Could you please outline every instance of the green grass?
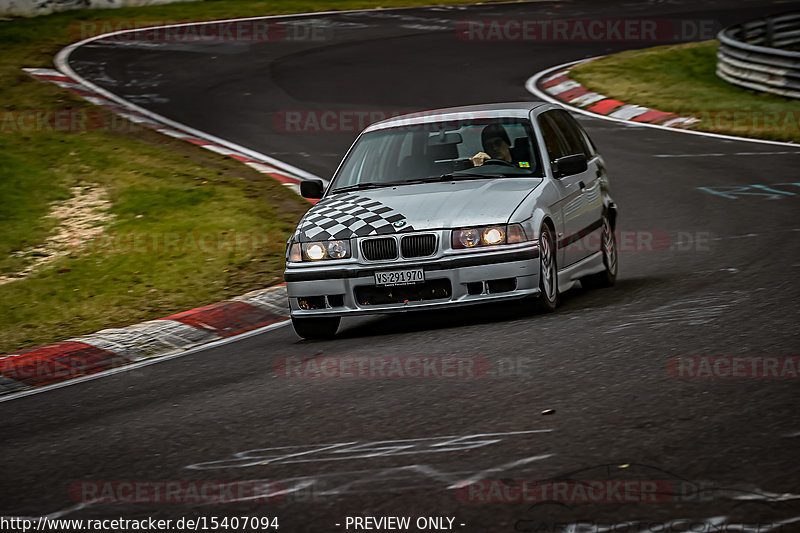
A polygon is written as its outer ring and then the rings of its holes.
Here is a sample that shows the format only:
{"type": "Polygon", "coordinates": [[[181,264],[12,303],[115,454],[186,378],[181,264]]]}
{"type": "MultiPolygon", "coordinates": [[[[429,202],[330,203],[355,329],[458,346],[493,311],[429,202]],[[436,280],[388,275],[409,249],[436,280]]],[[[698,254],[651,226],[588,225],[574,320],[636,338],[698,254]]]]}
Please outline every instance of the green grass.
{"type": "Polygon", "coordinates": [[[717,41],[704,42],[663,46],[641,50],[627,51],[578,65],[570,70],[570,76],[587,88],[623,102],[645,106],[686,116],[694,116],[701,120],[692,129],[749,137],[800,142],[800,101],[739,88],[715,76],[717,41]]]}
{"type": "Polygon", "coordinates": [[[0,137],[0,201],[2,205],[0,212],[0,272],[15,272],[24,267],[24,260],[9,255],[12,251],[24,248],[27,245],[42,241],[53,227],[53,221],[43,217],[49,212],[49,202],[63,199],[69,196],[65,187],[58,183],[52,184],[47,170],[29,162],[19,154],[10,153],[6,148],[6,141],[0,137]]]}
{"type": "MultiPolygon", "coordinates": [[[[308,204],[278,183],[265,178],[234,161],[199,152],[197,148],[164,138],[153,132],[143,131],[110,139],[103,133],[39,136],[32,143],[16,137],[6,138],[0,154],[14,153],[15,158],[4,158],[0,203],[11,207],[3,210],[2,243],[5,252],[41,242],[53,222],[40,217],[47,212],[47,201],[69,197],[68,186],[87,185],[104,188],[112,203],[111,218],[101,237],[69,247],[70,254],[53,262],[29,278],[0,285],[3,312],[0,316],[1,352],[152,318],[208,303],[281,281],[285,241],[308,204]]],[[[2,263],[6,272],[18,270],[20,260],[5,255],[2,263]]]]}
{"type": "MultiPolygon", "coordinates": [[[[187,21],[343,9],[429,5],[429,0],[222,0],[106,10],[77,10],[41,17],[0,22],[0,127],[0,213],[0,275],[21,271],[29,260],[11,253],[43,243],[57,223],[47,216],[53,202],[69,199],[71,186],[102,187],[112,202],[111,215],[100,238],[70,250],[70,254],[47,265],[28,278],[0,285],[0,353],[155,318],[270,285],[282,279],[284,243],[309,204],[281,185],[236,162],[182,142],[133,126],[75,133],[15,130],[7,113],[34,110],[97,113],[99,109],[53,84],[39,82],[20,69],[24,67],[52,67],[54,54],[80,36],[80,21],[96,21],[100,27],[118,28],[118,23],[187,21]]],[[[464,0],[435,0],[440,4],[457,4],[464,0]]]]}

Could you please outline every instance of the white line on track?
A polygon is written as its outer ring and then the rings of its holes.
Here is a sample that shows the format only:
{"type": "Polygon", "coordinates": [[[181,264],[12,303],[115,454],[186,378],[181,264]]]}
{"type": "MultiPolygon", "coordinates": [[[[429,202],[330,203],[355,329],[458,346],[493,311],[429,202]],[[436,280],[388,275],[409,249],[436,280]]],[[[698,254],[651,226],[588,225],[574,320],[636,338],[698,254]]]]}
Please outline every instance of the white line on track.
{"type": "MultiPolygon", "coordinates": [[[[69,56],[79,47],[94,41],[124,34],[145,31],[153,28],[136,28],[97,35],[69,45],[57,54],[54,61],[58,70],[112,101],[161,123],[171,126],[253,158],[265,161],[277,168],[307,179],[323,179],[318,176],[267,155],[196,129],[143,108],[115,94],[92,83],[76,73],[69,65],[69,56]]],[[[219,340],[178,353],[141,361],[124,366],[54,384],[0,396],[0,403],[100,378],[173,359],[226,344],[288,325],[290,321],[286,320],[236,336],[219,340]]],[[[796,144],[752,139],[688,130],[676,129],[645,123],[635,123],[589,112],[579,108],[567,106],[573,111],[590,117],[632,125],[699,135],[727,140],[796,147],[796,144]]],[[[377,11],[385,12],[390,10],[348,10],[238,18],[167,25],[158,28],[169,28],[255,20],[294,18],[377,11]]],[[[577,60],[543,70],[529,78],[525,84],[528,91],[543,100],[563,105],[562,102],[539,90],[536,85],[539,79],[552,72],[584,61],[577,60]]],[[[512,4],[515,2],[498,2],[498,4],[512,4]]],[[[397,8],[393,10],[413,9],[417,8],[397,8]]],[[[661,155],[657,157],[669,157],[669,155],[661,155]]]]}
{"type": "Polygon", "coordinates": [[[658,531],[693,531],[704,532],[719,531],[743,533],[766,533],[776,531],[784,531],[783,526],[800,521],[800,516],[779,521],[769,522],[761,521],[754,523],[741,523],[729,522],[727,516],[717,516],[704,519],[693,520],[689,518],[683,518],[675,519],[665,522],[645,521],[641,520],[623,522],[615,524],[605,524],[586,522],[581,522],[572,524],[564,523],[559,526],[565,528],[558,530],[564,533],[571,533],[580,531],[582,533],[612,533],[622,531],[633,533],[650,533],[658,531]],[[699,530],[694,526],[700,526],[699,530]]]}
{"type": "MultiPolygon", "coordinates": [[[[327,184],[328,180],[273,157],[199,130],[141,107],[111,92],[96,85],[77,74],[69,65],[69,56],[79,47],[94,41],[125,34],[148,31],[156,27],[160,29],[194,26],[198,26],[245,21],[316,17],[320,16],[375,12],[384,15],[390,12],[419,9],[425,6],[412,6],[388,9],[379,8],[371,9],[337,10],[278,15],[232,18],[217,20],[190,22],[120,30],[94,36],[71,44],[59,51],[54,60],[57,69],[66,75],[80,82],[86,87],[110,100],[159,122],[190,133],[195,136],[226,147],[252,158],[259,159],[272,165],[279,169],[305,179],[320,179],[327,184]]],[[[494,5],[516,4],[516,1],[496,2],[494,5]]],[[[444,6],[448,9],[457,9],[464,6],[444,6]]]]}
{"type": "Polygon", "coordinates": [[[470,479],[459,481],[447,487],[449,489],[459,489],[473,484],[480,480],[484,479],[488,474],[499,473],[528,464],[529,463],[553,457],[556,454],[544,454],[528,457],[514,461],[495,467],[487,469],[472,475],[470,479]]]}
{"type": "MultiPolygon", "coordinates": [[[[38,516],[0,516],[0,518],[8,520],[16,519],[17,520],[28,520],[32,522],[43,521],[43,519],[55,520],[64,516],[83,509],[95,503],[94,501],[81,503],[44,515],[38,516]]],[[[38,527],[34,527],[34,531],[38,530],[38,527]]]]}
{"type": "MultiPolygon", "coordinates": [[[[225,147],[257,160],[263,161],[274,166],[279,169],[305,179],[321,179],[327,183],[326,179],[260,152],[250,149],[238,144],[196,129],[139,106],[87,80],[74,71],[69,64],[69,56],[79,47],[94,41],[119,35],[149,30],[153,27],[115,31],[91,37],[69,45],[57,53],[54,61],[57,69],[66,75],[78,81],[87,88],[126,108],[148,117],[155,121],[189,133],[194,136],[225,147]]],[[[284,18],[291,15],[278,15],[280,16],[257,17],[186,23],[160,26],[158,28],[170,28],[194,25],[205,25],[239,21],[278,18],[284,18]]],[[[323,13],[305,14],[298,16],[305,16],[332,13],[336,12],[327,12],[323,13]]]]}
{"type": "Polygon", "coordinates": [[[61,382],[0,396],[0,403],[84,382],[105,377],[178,358],[195,353],[227,344],[289,325],[291,321],[287,318],[286,320],[272,324],[230,337],[221,339],[188,349],[182,352],[147,359],[101,372],[87,375],[61,382]]]}
{"type": "MultiPolygon", "coordinates": [[[[168,125],[255,159],[264,161],[279,169],[305,179],[321,179],[326,183],[326,179],[267,155],[201,131],[148,110],[92,83],[76,73],[69,65],[69,56],[79,47],[94,41],[123,34],[149,30],[154,27],[115,31],[91,37],[69,45],[58,52],[54,60],[57,69],[62,73],[83,84],[83,88],[88,88],[128,109],[150,118],[159,123],[168,125]]],[[[0,403],[96,379],[185,356],[229,343],[288,325],[289,319],[238,335],[198,346],[182,352],[141,361],[124,366],[62,382],[0,396],[0,403]]],[[[387,9],[368,9],[331,11],[238,18],[157,26],[161,28],[169,28],[196,25],[205,25],[252,20],[295,18],[352,13],[377,12],[382,14],[392,11],[419,9],[418,6],[387,9]]],[[[495,5],[512,4],[516,1],[498,2],[495,5]]],[[[46,71],[50,69],[41,69],[37,72],[46,71]]]]}
{"type": "Polygon", "coordinates": [[[686,129],[672,128],[654,124],[633,122],[595,113],[567,104],[538,88],[538,81],[552,73],[592,59],[597,59],[603,55],[591,58],[572,61],[545,69],[528,78],[525,84],[525,88],[536,97],[547,102],[558,104],[568,109],[572,112],[588,116],[596,119],[617,122],[633,127],[642,127],[660,129],[660,130],[714,138],[729,141],[737,141],[798,148],[800,144],[794,143],[756,139],[686,129]]]}

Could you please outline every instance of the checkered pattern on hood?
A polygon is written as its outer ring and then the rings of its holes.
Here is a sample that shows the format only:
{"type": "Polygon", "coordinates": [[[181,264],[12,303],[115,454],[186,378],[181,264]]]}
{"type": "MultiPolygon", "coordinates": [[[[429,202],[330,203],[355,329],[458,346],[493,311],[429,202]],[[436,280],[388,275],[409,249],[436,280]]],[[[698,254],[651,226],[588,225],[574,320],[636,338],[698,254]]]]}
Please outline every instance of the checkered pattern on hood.
{"type": "Polygon", "coordinates": [[[342,239],[372,235],[381,235],[413,231],[413,227],[409,225],[395,227],[394,223],[406,219],[403,215],[392,208],[378,201],[356,194],[349,193],[326,199],[318,203],[304,216],[295,233],[294,240],[302,242],[336,239],[342,239]]]}

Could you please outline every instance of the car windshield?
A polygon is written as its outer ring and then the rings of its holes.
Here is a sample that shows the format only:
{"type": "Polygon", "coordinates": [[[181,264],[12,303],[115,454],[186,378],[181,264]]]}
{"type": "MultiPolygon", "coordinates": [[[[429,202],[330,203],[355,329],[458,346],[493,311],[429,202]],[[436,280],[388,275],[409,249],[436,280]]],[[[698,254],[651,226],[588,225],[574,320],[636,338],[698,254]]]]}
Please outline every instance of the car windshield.
{"type": "Polygon", "coordinates": [[[381,187],[447,179],[473,179],[487,177],[542,177],[540,162],[533,138],[530,123],[526,118],[506,118],[477,119],[409,125],[375,131],[361,136],[334,177],[331,188],[333,192],[349,189],[381,187]]]}

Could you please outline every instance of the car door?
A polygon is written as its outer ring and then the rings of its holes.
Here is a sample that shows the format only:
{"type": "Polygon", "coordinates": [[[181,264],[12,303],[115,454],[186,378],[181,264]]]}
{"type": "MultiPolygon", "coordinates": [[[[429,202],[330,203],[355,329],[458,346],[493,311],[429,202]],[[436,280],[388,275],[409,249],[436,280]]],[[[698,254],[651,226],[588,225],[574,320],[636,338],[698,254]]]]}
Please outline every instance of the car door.
{"type": "Polygon", "coordinates": [[[582,226],[577,235],[572,238],[578,239],[567,245],[573,247],[577,245],[584,258],[601,250],[601,245],[603,205],[603,197],[602,188],[604,167],[601,159],[591,142],[588,135],[579,124],[566,110],[556,110],[553,115],[568,143],[572,152],[580,150],[587,158],[587,170],[579,175],[584,186],[582,190],[583,200],[583,207],[582,226]]]}
{"type": "MultiPolygon", "coordinates": [[[[585,191],[592,184],[592,168],[590,167],[585,171],[574,174],[556,177],[555,184],[559,192],[560,199],[553,208],[559,210],[563,223],[562,230],[557,233],[559,269],[573,264],[588,256],[591,252],[586,249],[584,237],[594,223],[594,216],[588,212],[585,191]]],[[[563,118],[558,116],[559,110],[551,110],[540,115],[537,120],[544,139],[550,165],[552,170],[557,159],[567,156],[584,153],[583,141],[563,118]]]]}

